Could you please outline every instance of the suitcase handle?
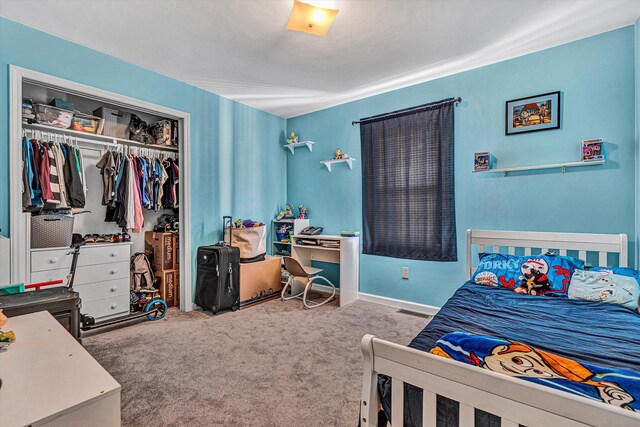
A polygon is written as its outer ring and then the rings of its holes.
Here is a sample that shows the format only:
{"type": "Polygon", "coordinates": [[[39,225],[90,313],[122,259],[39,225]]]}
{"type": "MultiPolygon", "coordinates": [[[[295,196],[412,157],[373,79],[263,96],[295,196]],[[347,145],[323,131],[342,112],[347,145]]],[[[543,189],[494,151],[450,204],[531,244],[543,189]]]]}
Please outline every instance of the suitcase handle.
{"type": "Polygon", "coordinates": [[[224,231],[228,226],[229,230],[229,240],[228,245],[231,246],[232,240],[231,233],[232,235],[233,223],[232,216],[223,216],[223,231],[222,229],[223,235],[223,239],[222,239],[224,242],[224,231]]]}

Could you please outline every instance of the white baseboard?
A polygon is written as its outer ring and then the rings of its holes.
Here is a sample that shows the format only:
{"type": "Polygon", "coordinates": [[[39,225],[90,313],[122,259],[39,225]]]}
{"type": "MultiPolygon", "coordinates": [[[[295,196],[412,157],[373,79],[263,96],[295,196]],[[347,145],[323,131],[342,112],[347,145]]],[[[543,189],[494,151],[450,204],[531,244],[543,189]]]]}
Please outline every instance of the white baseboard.
{"type": "Polygon", "coordinates": [[[396,299],[359,292],[358,295],[358,299],[405,310],[413,312],[432,316],[438,313],[440,307],[433,306],[396,299]]]}

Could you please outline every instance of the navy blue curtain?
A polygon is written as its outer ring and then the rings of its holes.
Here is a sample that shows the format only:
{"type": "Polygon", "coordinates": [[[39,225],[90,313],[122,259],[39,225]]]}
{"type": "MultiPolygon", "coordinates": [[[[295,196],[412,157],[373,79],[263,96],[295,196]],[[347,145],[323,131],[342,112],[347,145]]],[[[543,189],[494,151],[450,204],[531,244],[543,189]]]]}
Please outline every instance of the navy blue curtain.
{"type": "Polygon", "coordinates": [[[388,257],[436,261],[457,261],[454,188],[454,99],[449,99],[409,111],[399,112],[360,120],[363,180],[363,253],[388,257]]]}

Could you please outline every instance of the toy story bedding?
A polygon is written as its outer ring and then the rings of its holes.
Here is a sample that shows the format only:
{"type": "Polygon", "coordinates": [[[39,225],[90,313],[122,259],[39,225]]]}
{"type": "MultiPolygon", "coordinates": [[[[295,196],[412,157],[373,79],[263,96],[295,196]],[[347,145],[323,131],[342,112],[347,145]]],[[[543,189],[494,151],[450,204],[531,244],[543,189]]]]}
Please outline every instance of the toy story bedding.
{"type": "MultiPolygon", "coordinates": [[[[496,366],[491,357],[494,352],[508,354],[517,352],[520,357],[525,353],[558,369],[548,368],[550,374],[558,376],[561,371],[567,378],[556,378],[556,388],[566,387],[565,391],[581,394],[606,402],[602,393],[620,397],[624,408],[640,411],[640,343],[637,333],[640,328],[640,314],[622,305],[576,299],[543,297],[517,293],[508,287],[483,285],[467,282],[455,293],[430,322],[412,341],[408,346],[427,352],[433,351],[457,360],[464,359],[464,352],[456,353],[443,342],[457,343],[462,350],[476,356],[462,361],[480,366],[496,366]]],[[[405,426],[422,426],[422,390],[409,384],[405,384],[404,415],[405,426]]],[[[458,403],[438,395],[437,416],[439,426],[457,426],[458,414],[458,403]]],[[[378,383],[383,409],[380,415],[380,425],[390,419],[391,379],[381,375],[378,383]]],[[[500,418],[487,413],[476,410],[476,427],[500,426],[500,418]]],[[[533,363],[533,359],[526,361],[522,359],[523,363],[533,363]]],[[[528,380],[543,382],[544,378],[528,380]]]]}

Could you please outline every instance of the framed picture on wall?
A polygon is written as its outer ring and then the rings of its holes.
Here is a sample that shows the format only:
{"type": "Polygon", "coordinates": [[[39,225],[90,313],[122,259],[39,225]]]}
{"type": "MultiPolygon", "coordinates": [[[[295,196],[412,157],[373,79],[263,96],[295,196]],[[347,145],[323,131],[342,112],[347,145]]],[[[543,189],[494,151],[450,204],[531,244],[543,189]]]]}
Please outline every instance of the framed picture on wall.
{"type": "Polygon", "coordinates": [[[505,135],[511,135],[539,131],[557,129],[560,127],[560,91],[549,93],[512,100],[506,102],[506,112],[505,135]]]}

